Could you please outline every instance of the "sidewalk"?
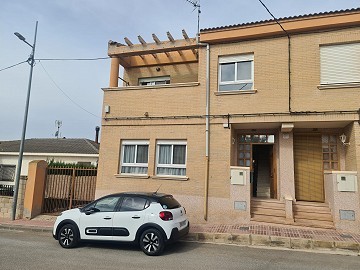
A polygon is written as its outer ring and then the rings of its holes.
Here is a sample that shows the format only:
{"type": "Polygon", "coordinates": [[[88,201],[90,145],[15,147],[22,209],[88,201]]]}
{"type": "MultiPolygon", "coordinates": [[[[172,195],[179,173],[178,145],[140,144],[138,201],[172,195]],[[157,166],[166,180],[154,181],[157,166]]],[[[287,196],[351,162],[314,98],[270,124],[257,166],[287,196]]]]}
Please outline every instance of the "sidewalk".
{"type": "MultiPolygon", "coordinates": [[[[342,233],[335,230],[324,229],[320,229],[261,223],[249,223],[251,224],[227,225],[217,225],[195,224],[191,226],[189,235],[184,239],[187,241],[192,241],[208,243],[227,244],[247,246],[274,247],[274,248],[291,249],[318,251],[324,251],[339,254],[356,255],[360,256],[360,234],[342,233]]],[[[47,216],[43,215],[31,220],[24,219],[12,221],[8,219],[0,218],[0,229],[40,231],[51,233],[56,216],[47,216]]]]}

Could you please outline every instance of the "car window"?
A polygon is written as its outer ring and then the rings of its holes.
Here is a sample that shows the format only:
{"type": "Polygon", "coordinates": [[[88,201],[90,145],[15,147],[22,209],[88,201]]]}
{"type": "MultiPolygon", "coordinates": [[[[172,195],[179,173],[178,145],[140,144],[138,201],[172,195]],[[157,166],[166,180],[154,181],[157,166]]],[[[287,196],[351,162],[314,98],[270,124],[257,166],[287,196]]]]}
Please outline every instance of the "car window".
{"type": "Polygon", "coordinates": [[[149,203],[148,203],[147,199],[140,197],[124,197],[120,209],[120,211],[139,211],[143,210],[148,207],[149,203]]]}
{"type": "Polygon", "coordinates": [[[96,202],[95,203],[95,204],[91,206],[96,208],[102,212],[113,212],[116,206],[119,199],[119,197],[107,197],[102,199],[101,199],[96,202]]]}
{"type": "Polygon", "coordinates": [[[165,196],[160,198],[159,197],[159,202],[162,206],[163,209],[175,209],[181,207],[180,203],[175,199],[174,200],[173,196],[165,196]]]}

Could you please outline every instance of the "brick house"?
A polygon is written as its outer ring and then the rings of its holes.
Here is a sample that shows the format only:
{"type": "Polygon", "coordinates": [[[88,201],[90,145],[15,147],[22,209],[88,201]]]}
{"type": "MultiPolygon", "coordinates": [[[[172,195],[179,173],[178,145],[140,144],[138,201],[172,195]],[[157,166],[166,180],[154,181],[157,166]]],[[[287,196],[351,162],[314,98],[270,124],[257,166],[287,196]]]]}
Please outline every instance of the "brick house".
{"type": "Polygon", "coordinates": [[[341,229],[360,233],[360,210],[357,175],[360,169],[360,8],[285,18],[278,20],[287,33],[273,20],[205,29],[201,30],[199,40],[191,38],[183,31],[184,39],[176,40],[168,33],[169,41],[161,41],[153,34],[154,42],[148,44],[139,36],[140,44],[134,44],[125,37],[127,45],[109,41],[108,55],[112,58],[109,87],[104,88],[102,131],[96,197],[119,191],[156,191],[174,194],[186,208],[192,223],[216,223],[237,224],[255,221],[341,229]],[[124,69],[122,85],[118,84],[120,64],[124,69]]]}

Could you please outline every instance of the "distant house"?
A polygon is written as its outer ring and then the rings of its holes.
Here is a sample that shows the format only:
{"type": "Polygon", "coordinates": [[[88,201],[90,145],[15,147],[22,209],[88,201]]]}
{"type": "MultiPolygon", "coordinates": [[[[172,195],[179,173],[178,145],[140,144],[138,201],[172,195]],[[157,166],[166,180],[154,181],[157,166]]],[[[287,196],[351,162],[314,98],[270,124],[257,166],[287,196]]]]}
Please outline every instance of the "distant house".
{"type": "MultiPolygon", "coordinates": [[[[27,175],[28,171],[28,162],[35,160],[52,160],[62,162],[89,165],[97,165],[99,150],[99,144],[94,141],[87,139],[64,139],[46,139],[28,139],[25,141],[21,175],[27,175]]],[[[20,140],[15,140],[13,141],[0,141],[0,184],[9,184],[13,183],[17,164],[18,163],[20,144],[20,140]]]]}

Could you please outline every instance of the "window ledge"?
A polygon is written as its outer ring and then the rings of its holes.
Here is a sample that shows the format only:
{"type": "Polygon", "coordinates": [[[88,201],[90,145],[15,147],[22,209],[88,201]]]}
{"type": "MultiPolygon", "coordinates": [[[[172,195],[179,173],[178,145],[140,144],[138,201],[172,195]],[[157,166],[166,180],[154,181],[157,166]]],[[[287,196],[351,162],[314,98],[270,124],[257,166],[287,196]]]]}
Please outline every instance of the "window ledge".
{"type": "Polygon", "coordinates": [[[199,86],[201,84],[198,82],[188,82],[186,83],[177,83],[158,85],[138,86],[133,86],[117,87],[105,88],[101,88],[105,91],[117,91],[136,90],[140,90],[155,89],[172,88],[191,87],[195,86],[199,86]]]}
{"type": "Polygon", "coordinates": [[[154,179],[163,180],[169,180],[182,181],[186,181],[190,179],[188,177],[178,176],[153,176],[150,178],[154,179]]]}
{"type": "Polygon", "coordinates": [[[255,89],[251,90],[241,90],[225,91],[218,91],[213,93],[217,96],[227,95],[231,95],[248,94],[254,94],[258,91],[255,89]]]}
{"type": "Polygon", "coordinates": [[[114,176],[117,178],[136,178],[147,179],[151,177],[147,175],[146,175],[130,174],[115,174],[114,176]]]}
{"type": "Polygon", "coordinates": [[[358,83],[348,83],[330,84],[325,84],[319,85],[316,87],[320,90],[334,89],[345,88],[360,88],[360,82],[358,83]]]}

